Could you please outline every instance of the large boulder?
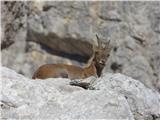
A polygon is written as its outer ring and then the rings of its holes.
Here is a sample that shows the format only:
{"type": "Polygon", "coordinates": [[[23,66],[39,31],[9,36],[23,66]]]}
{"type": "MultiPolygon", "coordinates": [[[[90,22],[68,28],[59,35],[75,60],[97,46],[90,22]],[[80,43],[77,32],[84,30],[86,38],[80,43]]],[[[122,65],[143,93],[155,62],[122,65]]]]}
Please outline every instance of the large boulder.
{"type": "Polygon", "coordinates": [[[130,107],[130,109],[137,120],[138,119],[144,119],[155,116],[160,117],[160,94],[155,90],[150,89],[146,88],[144,84],[130,77],[120,74],[105,74],[105,75],[97,80],[91,85],[94,89],[105,90],[106,92],[110,89],[111,89],[117,92],[125,97],[130,107]]]}
{"type": "MultiPolygon", "coordinates": [[[[119,74],[105,74],[102,78],[96,79],[90,78],[92,82],[90,85],[96,89],[92,90],[86,90],[80,87],[70,85],[71,80],[67,79],[57,78],[51,78],[44,80],[33,80],[25,77],[17,73],[10,69],[1,66],[1,86],[2,90],[1,94],[1,117],[7,119],[56,119],[54,118],[61,119],[127,119],[132,120],[136,119],[139,120],[143,119],[150,120],[155,120],[160,118],[160,95],[158,92],[145,87],[143,84],[138,81],[123,75],[119,74]]],[[[86,82],[83,79],[82,82],[86,82]]]]}
{"type": "Polygon", "coordinates": [[[46,80],[32,80],[24,77],[7,68],[1,68],[2,74],[2,89],[1,106],[2,118],[25,119],[30,119],[28,118],[37,119],[53,119],[57,118],[62,119],[115,119],[133,119],[133,117],[126,100],[124,96],[118,95],[115,91],[110,91],[106,92],[102,90],[94,90],[96,91],[89,90],[85,90],[79,87],[69,86],[69,79],[64,79],[60,78],[54,79],[54,78],[46,80]]]}

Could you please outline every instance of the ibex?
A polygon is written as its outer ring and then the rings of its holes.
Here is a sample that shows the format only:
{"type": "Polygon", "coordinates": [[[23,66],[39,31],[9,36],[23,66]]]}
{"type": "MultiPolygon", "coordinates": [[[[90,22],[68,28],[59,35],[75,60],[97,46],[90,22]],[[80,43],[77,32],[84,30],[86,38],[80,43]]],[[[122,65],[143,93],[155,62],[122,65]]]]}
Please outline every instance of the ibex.
{"type": "Polygon", "coordinates": [[[84,67],[80,67],[72,65],[62,64],[46,64],[41,66],[34,74],[32,78],[34,79],[38,78],[38,79],[55,78],[59,77],[63,78],[76,79],[83,79],[92,76],[100,77],[100,76],[105,65],[107,59],[108,59],[110,52],[111,48],[108,41],[105,45],[105,46],[103,46],[104,44],[99,39],[97,35],[96,35],[98,42],[98,46],[93,45],[92,47],[93,49],[93,53],[91,57],[88,61],[87,65],[84,67]]]}

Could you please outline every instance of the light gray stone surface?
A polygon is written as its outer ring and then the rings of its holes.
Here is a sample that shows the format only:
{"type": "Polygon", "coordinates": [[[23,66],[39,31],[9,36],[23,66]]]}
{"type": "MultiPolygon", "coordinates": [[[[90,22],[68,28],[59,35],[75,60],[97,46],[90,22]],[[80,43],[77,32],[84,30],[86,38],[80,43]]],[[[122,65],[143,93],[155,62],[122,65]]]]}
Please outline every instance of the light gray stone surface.
{"type": "Polygon", "coordinates": [[[104,76],[95,81],[91,86],[96,89],[108,91],[110,89],[114,90],[120,94],[121,95],[125,96],[126,99],[130,107],[130,109],[134,115],[136,119],[145,119],[151,115],[159,116],[160,118],[160,95],[156,90],[152,90],[148,88],[147,88],[140,82],[130,77],[120,74],[104,74],[104,76]]]}
{"type": "MultiPolygon", "coordinates": [[[[160,94],[156,91],[148,88],[138,81],[126,76],[119,74],[106,74],[102,77],[94,80],[90,85],[96,89],[94,90],[86,90],[77,86],[73,86],[69,85],[70,79],[55,78],[51,78],[46,80],[33,80],[25,77],[17,73],[12,70],[5,67],[1,67],[1,81],[0,85],[2,89],[1,94],[1,118],[12,119],[112,119],[143,120],[158,120],[160,117],[160,94]]],[[[91,76],[89,79],[93,79],[91,76]]],[[[81,81],[84,82],[85,80],[81,81]]]]}
{"type": "Polygon", "coordinates": [[[89,90],[85,90],[79,87],[69,86],[69,81],[71,80],[58,78],[59,79],[37,80],[33,80],[26,78],[7,68],[1,67],[2,74],[2,78],[1,85],[2,86],[1,107],[2,118],[23,119],[56,119],[54,118],[63,119],[127,119],[132,120],[134,119],[129,107],[127,101],[124,96],[118,95],[115,91],[110,91],[106,92],[102,90],[94,90],[96,91],[89,90]]]}

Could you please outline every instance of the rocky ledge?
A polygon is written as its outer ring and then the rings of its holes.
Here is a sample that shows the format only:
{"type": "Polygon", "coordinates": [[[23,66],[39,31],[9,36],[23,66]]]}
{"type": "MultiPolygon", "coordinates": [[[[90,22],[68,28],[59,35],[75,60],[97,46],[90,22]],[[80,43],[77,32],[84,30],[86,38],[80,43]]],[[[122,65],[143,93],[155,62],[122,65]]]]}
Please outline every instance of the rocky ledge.
{"type": "Polygon", "coordinates": [[[145,86],[140,82],[129,77],[125,76],[121,74],[110,74],[106,73],[100,78],[95,78],[91,77],[83,81],[79,80],[76,81],[81,81],[81,83],[88,83],[89,85],[88,89],[83,89],[82,87],[70,85],[72,81],[68,79],[56,78],[52,78],[45,80],[33,80],[25,77],[19,74],[12,70],[5,67],[1,67],[1,86],[2,90],[1,95],[1,119],[56,119],[54,118],[61,119],[110,119],[141,120],[160,120],[160,94],[156,90],[150,89],[145,86]]]}

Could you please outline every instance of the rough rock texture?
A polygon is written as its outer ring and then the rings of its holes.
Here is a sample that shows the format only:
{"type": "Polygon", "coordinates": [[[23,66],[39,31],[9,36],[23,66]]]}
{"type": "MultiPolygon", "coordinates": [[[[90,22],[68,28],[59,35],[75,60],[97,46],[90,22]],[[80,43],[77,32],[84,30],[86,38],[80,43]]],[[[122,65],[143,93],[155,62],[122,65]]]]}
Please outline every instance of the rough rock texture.
{"type": "MultiPolygon", "coordinates": [[[[5,119],[11,118],[14,119],[69,119],[112,119],[145,120],[158,120],[160,117],[160,95],[158,92],[145,87],[142,83],[129,77],[119,74],[107,74],[102,77],[98,79],[94,79],[94,82],[90,85],[96,89],[94,90],[86,90],[80,87],[72,86],[69,84],[70,80],[68,79],[56,78],[52,78],[45,80],[33,80],[25,77],[17,73],[10,69],[3,67],[0,68],[2,74],[1,75],[2,80],[1,83],[2,92],[1,93],[1,117],[5,119]]],[[[84,82],[85,80],[81,81],[84,82]]]]}
{"type": "MultiPolygon", "coordinates": [[[[12,5],[15,6],[18,4],[27,5],[19,11],[27,11],[27,17],[24,22],[27,22],[27,26],[24,32],[24,37],[16,35],[18,39],[14,39],[15,43],[8,48],[2,51],[2,64],[16,70],[18,72],[31,77],[34,71],[41,65],[45,63],[58,63],[56,62],[71,64],[82,65],[92,53],[91,46],[92,40],[95,40],[95,34],[98,34],[102,40],[111,40],[111,44],[113,47],[110,57],[104,70],[104,72],[119,72],[132,77],[144,83],[147,87],[160,89],[160,41],[160,1],[150,2],[111,2],[90,2],[84,1],[82,2],[19,2],[12,5]],[[19,47],[16,45],[22,45],[19,47]]],[[[12,18],[15,22],[22,17],[19,15],[18,18],[12,18]]],[[[7,22],[2,19],[2,24],[7,22]]],[[[7,7],[7,5],[3,5],[2,8],[7,7]]],[[[17,23],[13,22],[11,24],[15,25],[17,23]]],[[[11,11],[6,12],[11,14],[11,11]]],[[[5,18],[9,16],[2,16],[5,18]]],[[[6,34],[6,37],[10,35],[6,34]]]]}
{"type": "Polygon", "coordinates": [[[106,91],[107,93],[108,89],[110,89],[114,90],[125,97],[135,118],[140,119],[144,119],[151,116],[160,117],[160,94],[154,90],[148,89],[140,82],[131,78],[118,73],[119,74],[106,74],[101,78],[100,78],[94,82],[91,86],[96,89],[102,90],[102,89],[106,91]]]}
{"type": "MultiPolygon", "coordinates": [[[[11,68],[14,68],[17,72],[21,71],[19,69],[20,66],[22,70],[22,63],[24,66],[25,55],[24,55],[26,43],[26,38],[27,28],[26,30],[27,24],[27,4],[24,2],[18,2],[14,1],[14,2],[1,1],[1,14],[2,36],[1,48],[2,52],[2,64],[11,68]]],[[[27,70],[25,70],[26,72],[24,73],[27,73],[27,70]]]]}
{"type": "Polygon", "coordinates": [[[66,79],[61,79],[35,80],[31,80],[24,77],[18,74],[13,71],[6,68],[1,68],[2,74],[2,89],[1,106],[2,118],[27,119],[29,118],[34,119],[53,119],[57,118],[62,119],[105,119],[109,118],[114,119],[128,119],[132,120],[133,116],[130,110],[127,102],[124,96],[119,95],[113,91],[106,92],[102,90],[94,90],[96,91],[87,90],[87,91],[79,87],[69,86],[69,81],[71,80],[66,81],[66,79]]]}
{"type": "Polygon", "coordinates": [[[17,1],[11,2],[7,2],[7,1],[5,2],[1,2],[1,13],[2,29],[2,38],[1,49],[4,49],[8,47],[14,43],[16,43],[20,50],[23,49],[24,49],[24,43],[25,39],[23,35],[25,33],[22,33],[27,31],[24,31],[24,27],[26,27],[27,21],[26,22],[27,14],[27,10],[25,9],[26,5],[25,3],[21,2],[15,2],[17,1]],[[19,47],[20,45],[21,42],[21,47],[19,47]],[[24,39],[19,39],[22,38],[24,39]]]}

